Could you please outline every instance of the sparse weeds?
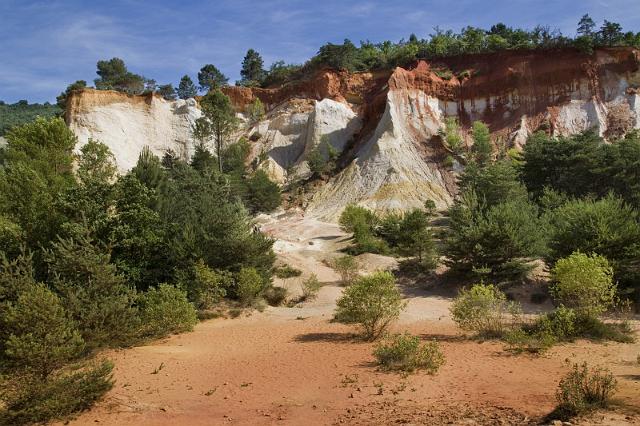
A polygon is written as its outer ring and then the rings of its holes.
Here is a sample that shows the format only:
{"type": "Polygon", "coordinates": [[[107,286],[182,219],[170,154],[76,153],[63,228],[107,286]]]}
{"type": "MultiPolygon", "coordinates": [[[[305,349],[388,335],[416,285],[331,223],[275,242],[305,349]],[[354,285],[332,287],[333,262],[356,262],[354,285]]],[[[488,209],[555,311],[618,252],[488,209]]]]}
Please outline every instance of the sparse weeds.
{"type": "Polygon", "coordinates": [[[379,344],[374,350],[374,354],[380,367],[384,370],[412,372],[419,369],[424,370],[430,374],[435,374],[444,363],[444,356],[437,342],[431,341],[421,345],[419,337],[407,333],[403,334],[397,334],[393,336],[386,341],[379,344]]]}

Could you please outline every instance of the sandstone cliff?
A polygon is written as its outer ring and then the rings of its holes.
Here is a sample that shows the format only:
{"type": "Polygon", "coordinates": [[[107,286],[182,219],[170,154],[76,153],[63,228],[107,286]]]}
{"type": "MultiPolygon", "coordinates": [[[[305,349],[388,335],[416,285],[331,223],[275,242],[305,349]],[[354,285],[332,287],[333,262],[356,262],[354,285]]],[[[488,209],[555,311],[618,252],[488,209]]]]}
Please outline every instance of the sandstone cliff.
{"type": "MultiPolygon", "coordinates": [[[[350,74],[343,71],[324,70],[305,80],[270,89],[254,89],[233,87],[225,88],[239,114],[257,97],[267,106],[267,114],[260,123],[245,123],[243,131],[253,142],[253,156],[267,155],[262,165],[277,180],[283,181],[293,174],[303,176],[307,173],[306,156],[321,143],[329,143],[340,153],[342,170],[314,194],[308,208],[309,214],[334,219],[346,204],[356,202],[378,210],[406,209],[432,198],[440,208],[450,203],[455,192],[455,167],[444,167],[444,160],[449,154],[438,133],[446,116],[456,116],[466,128],[475,120],[486,121],[496,139],[509,146],[521,147],[532,132],[541,129],[556,135],[567,135],[593,128],[605,137],[619,134],[632,127],[640,128],[640,51],[628,48],[600,49],[591,56],[573,50],[525,52],[511,51],[488,55],[463,56],[429,62],[421,61],[406,69],[350,74]]],[[[156,96],[128,96],[121,93],[86,90],[72,94],[66,120],[83,143],[90,138],[101,140],[112,148],[122,171],[134,165],[142,146],[148,145],[159,154],[169,147],[187,158],[194,149],[189,127],[200,114],[195,100],[168,102],[156,96]]]]}

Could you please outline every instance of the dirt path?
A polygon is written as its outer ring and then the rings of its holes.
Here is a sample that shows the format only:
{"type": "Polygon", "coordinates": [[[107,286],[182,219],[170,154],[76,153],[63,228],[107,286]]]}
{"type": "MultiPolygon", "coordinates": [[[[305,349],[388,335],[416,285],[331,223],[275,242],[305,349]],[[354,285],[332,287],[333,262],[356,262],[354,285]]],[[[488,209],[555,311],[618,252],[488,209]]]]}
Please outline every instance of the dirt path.
{"type": "MultiPolygon", "coordinates": [[[[386,424],[398,422],[416,424],[524,424],[549,412],[555,404],[554,393],[559,379],[567,370],[565,359],[605,364],[615,373],[620,383],[619,401],[637,407],[640,400],[640,366],[636,361],[640,345],[575,343],[556,347],[543,357],[513,356],[506,354],[498,342],[482,343],[461,339],[448,314],[449,300],[443,297],[411,295],[407,309],[394,327],[398,331],[407,331],[440,340],[447,362],[435,376],[418,373],[406,377],[377,371],[373,363],[372,345],[352,339],[351,328],[330,322],[336,299],[343,290],[332,283],[339,277],[322,262],[344,244],[345,235],[335,226],[293,217],[264,225],[265,231],[278,238],[275,249],[280,259],[303,270],[306,275],[313,272],[326,284],[315,301],[293,308],[272,308],[236,319],[217,319],[200,323],[193,332],[173,337],[150,345],[105,354],[114,360],[116,385],[103,402],[71,424],[165,425],[270,424],[386,424]]],[[[601,420],[596,417],[583,424],[632,424],[640,419],[614,413],[601,420]]],[[[384,267],[390,259],[370,259],[367,269],[384,267]]],[[[286,284],[295,289],[294,279],[286,284]]]]}

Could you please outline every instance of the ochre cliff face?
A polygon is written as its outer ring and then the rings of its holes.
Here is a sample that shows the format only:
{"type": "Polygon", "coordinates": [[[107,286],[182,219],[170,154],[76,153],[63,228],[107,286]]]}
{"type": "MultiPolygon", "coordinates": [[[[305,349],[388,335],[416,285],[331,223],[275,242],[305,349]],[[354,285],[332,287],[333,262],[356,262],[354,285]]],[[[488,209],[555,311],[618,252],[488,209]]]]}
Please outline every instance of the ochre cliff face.
{"type": "MultiPolygon", "coordinates": [[[[268,154],[262,166],[280,181],[307,174],[306,156],[315,147],[327,143],[341,153],[342,171],[319,190],[310,201],[307,212],[325,218],[335,218],[346,204],[355,202],[377,210],[401,210],[421,205],[429,198],[442,208],[450,203],[455,192],[455,175],[460,166],[444,167],[444,159],[449,155],[438,134],[446,117],[455,116],[466,129],[477,119],[488,124],[496,141],[520,148],[534,131],[541,130],[557,135],[569,135],[592,128],[606,137],[640,126],[640,51],[629,48],[600,49],[590,56],[573,50],[524,52],[508,51],[494,54],[461,56],[434,61],[419,61],[409,68],[361,73],[322,70],[306,79],[270,89],[229,87],[223,89],[240,115],[257,97],[267,106],[267,114],[259,124],[246,122],[242,131],[253,140],[253,155],[268,154]]],[[[130,96],[119,93],[87,90],[72,94],[66,118],[83,143],[91,136],[112,146],[121,170],[130,169],[143,145],[149,145],[157,152],[170,148],[188,155],[193,146],[189,126],[200,115],[196,100],[168,102],[156,96],[130,96]]]]}

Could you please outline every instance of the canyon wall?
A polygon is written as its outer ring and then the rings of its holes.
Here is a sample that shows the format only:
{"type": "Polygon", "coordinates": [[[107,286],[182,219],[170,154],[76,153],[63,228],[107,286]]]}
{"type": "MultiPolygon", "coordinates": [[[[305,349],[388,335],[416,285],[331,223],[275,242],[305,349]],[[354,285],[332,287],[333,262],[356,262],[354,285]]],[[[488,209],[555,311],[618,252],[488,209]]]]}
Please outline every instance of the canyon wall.
{"type": "MultiPolygon", "coordinates": [[[[450,163],[450,153],[439,135],[446,117],[455,116],[467,130],[475,119],[488,123],[494,139],[507,147],[521,148],[530,134],[538,130],[561,136],[593,129],[606,138],[612,138],[640,125],[640,51],[629,48],[599,49],[591,56],[573,50],[510,52],[481,55],[469,55],[433,61],[419,61],[410,67],[384,71],[351,74],[345,71],[322,70],[307,79],[268,89],[224,88],[241,118],[247,105],[259,98],[267,108],[267,114],[259,123],[251,123],[245,119],[241,132],[251,140],[253,157],[260,158],[262,167],[280,182],[308,175],[307,155],[317,147],[326,156],[328,143],[340,155],[340,171],[316,191],[308,205],[308,214],[334,220],[347,203],[358,203],[376,210],[401,210],[420,205],[427,199],[434,200],[440,208],[450,204],[455,193],[455,175],[461,168],[457,162],[450,163]]],[[[142,147],[146,145],[159,154],[169,147],[187,159],[194,148],[189,128],[200,113],[195,100],[168,102],[156,96],[130,96],[114,92],[86,90],[72,94],[66,120],[84,144],[90,137],[110,145],[122,172],[133,166],[142,147]]]]}

